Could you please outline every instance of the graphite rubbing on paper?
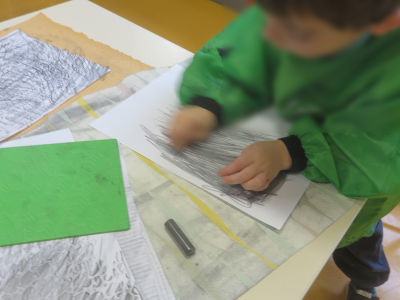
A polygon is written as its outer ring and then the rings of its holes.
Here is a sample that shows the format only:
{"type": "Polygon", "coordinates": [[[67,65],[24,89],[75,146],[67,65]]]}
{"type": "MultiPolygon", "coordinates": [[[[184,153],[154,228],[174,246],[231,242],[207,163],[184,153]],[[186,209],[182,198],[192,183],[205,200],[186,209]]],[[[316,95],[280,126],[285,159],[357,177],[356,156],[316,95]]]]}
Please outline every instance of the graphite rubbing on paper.
{"type": "Polygon", "coordinates": [[[110,70],[105,67],[101,66],[86,59],[33,38],[17,30],[0,39],[0,141],[22,130],[41,118],[71,97],[98,79],[110,70]]]}
{"type": "Polygon", "coordinates": [[[65,300],[69,299],[84,300],[88,299],[131,300],[143,300],[135,284],[135,280],[123,255],[120,246],[112,234],[98,234],[94,235],[10,246],[0,248],[0,262],[2,267],[0,273],[0,298],[5,300],[10,299],[37,299],[50,300],[54,299],[65,300]]]}
{"type": "MultiPolygon", "coordinates": [[[[218,171],[240,156],[242,150],[256,141],[271,140],[276,138],[263,134],[259,134],[241,130],[217,130],[204,142],[192,145],[188,147],[181,152],[174,150],[171,146],[168,138],[163,134],[154,133],[148,128],[142,125],[142,129],[145,133],[147,140],[159,149],[163,158],[181,169],[199,178],[208,185],[202,187],[208,191],[212,190],[218,193],[227,195],[243,207],[251,207],[253,203],[261,203],[266,200],[268,196],[275,195],[275,191],[279,188],[284,181],[285,176],[282,172],[270,185],[266,190],[259,192],[246,191],[239,185],[232,186],[225,184],[217,174],[218,171]]],[[[167,128],[163,124],[170,118],[170,114],[166,112],[159,122],[160,132],[165,132],[167,128]]]]}

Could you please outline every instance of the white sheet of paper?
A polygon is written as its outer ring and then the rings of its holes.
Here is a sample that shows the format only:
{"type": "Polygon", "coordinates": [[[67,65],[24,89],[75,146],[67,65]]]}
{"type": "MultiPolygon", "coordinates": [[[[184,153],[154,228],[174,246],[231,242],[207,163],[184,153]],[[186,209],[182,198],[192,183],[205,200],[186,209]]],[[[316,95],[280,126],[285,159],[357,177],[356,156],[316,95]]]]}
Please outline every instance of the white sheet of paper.
{"type": "Polygon", "coordinates": [[[47,133],[18,139],[3,143],[0,143],[0,148],[16,147],[23,146],[41,145],[46,144],[52,144],[70,142],[74,141],[71,131],[68,129],[64,129],[60,130],[54,131],[47,133]]]}
{"type": "Polygon", "coordinates": [[[288,175],[277,183],[273,189],[267,193],[254,193],[245,191],[239,186],[234,187],[223,184],[217,174],[218,169],[223,167],[240,154],[245,147],[255,141],[273,139],[286,135],[288,130],[288,124],[278,118],[274,111],[269,110],[229,127],[219,130],[206,141],[197,145],[192,146],[180,153],[176,152],[168,145],[168,141],[163,133],[166,128],[171,114],[179,107],[179,100],[177,92],[184,69],[180,66],[176,66],[168,72],[162,75],[147,86],[92,123],[93,127],[111,137],[116,138],[122,143],[152,160],[161,166],[218,197],[252,217],[277,229],[281,229],[310,182],[301,175],[288,175]]]}

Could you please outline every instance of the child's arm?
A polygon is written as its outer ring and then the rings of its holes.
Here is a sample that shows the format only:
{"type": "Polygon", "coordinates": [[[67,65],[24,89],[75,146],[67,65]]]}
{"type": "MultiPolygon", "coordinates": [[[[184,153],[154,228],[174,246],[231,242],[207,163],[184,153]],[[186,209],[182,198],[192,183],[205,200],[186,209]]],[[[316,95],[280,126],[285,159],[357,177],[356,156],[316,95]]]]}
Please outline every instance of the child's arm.
{"type": "Polygon", "coordinates": [[[183,105],[196,105],[212,111],[219,119],[220,123],[227,123],[249,113],[260,109],[268,105],[271,101],[272,80],[271,75],[277,63],[275,49],[264,40],[262,36],[265,20],[265,16],[260,8],[254,6],[246,11],[220,33],[212,39],[195,55],[192,63],[185,72],[180,90],[180,97],[183,105]]]}
{"type": "Polygon", "coordinates": [[[206,138],[217,125],[230,122],[244,115],[262,108],[266,106],[271,102],[272,86],[273,81],[271,75],[277,64],[275,49],[264,40],[262,36],[265,19],[263,12],[259,7],[253,6],[240,16],[220,33],[208,42],[194,57],[193,61],[186,71],[180,89],[180,98],[184,108],[179,111],[173,119],[168,132],[172,145],[179,150],[191,143],[206,138]]]}
{"type": "Polygon", "coordinates": [[[320,124],[311,117],[304,118],[295,123],[291,133],[300,138],[303,147],[309,163],[303,173],[310,179],[319,182],[332,182],[342,194],[352,197],[370,197],[378,195],[386,195],[400,192],[400,98],[383,101],[369,101],[329,116],[320,124]]]}

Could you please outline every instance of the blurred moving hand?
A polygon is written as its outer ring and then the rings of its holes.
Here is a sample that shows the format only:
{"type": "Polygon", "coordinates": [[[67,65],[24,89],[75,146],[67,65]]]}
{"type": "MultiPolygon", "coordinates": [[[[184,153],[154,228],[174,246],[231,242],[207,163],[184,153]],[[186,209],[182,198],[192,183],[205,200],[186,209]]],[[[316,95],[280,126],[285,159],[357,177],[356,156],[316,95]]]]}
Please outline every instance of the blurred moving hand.
{"type": "Polygon", "coordinates": [[[177,150],[181,150],[191,143],[206,139],[217,126],[217,117],[211,112],[198,106],[187,106],[179,110],[179,111],[174,117],[167,134],[171,141],[172,146],[177,150]]]}

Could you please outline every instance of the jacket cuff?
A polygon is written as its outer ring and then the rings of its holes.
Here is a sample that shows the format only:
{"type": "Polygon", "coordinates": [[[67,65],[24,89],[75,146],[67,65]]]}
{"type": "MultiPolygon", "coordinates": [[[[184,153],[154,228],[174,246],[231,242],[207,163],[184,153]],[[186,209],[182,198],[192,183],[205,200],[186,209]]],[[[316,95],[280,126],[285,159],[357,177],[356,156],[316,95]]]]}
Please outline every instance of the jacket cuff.
{"type": "Polygon", "coordinates": [[[291,135],[280,139],[286,146],[291,157],[292,161],[292,167],[287,171],[294,172],[299,172],[305,169],[307,165],[307,158],[300,139],[295,135],[291,135]]]}
{"type": "Polygon", "coordinates": [[[222,108],[220,104],[216,101],[210,98],[205,97],[201,96],[195,96],[190,103],[192,105],[198,106],[207,110],[211,112],[216,116],[218,124],[219,125],[221,124],[222,112],[222,108]]]}

